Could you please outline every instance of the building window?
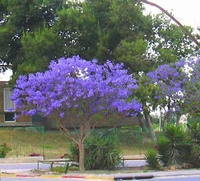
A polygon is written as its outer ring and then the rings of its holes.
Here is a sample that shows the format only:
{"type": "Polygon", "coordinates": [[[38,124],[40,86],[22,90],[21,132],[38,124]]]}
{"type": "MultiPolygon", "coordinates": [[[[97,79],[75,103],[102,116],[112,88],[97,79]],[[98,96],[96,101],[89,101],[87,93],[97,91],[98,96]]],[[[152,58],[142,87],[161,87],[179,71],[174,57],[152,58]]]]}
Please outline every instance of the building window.
{"type": "Polygon", "coordinates": [[[5,122],[8,121],[16,121],[14,119],[15,113],[9,112],[5,112],[5,122]]]}
{"type": "Polygon", "coordinates": [[[10,88],[5,88],[4,91],[4,107],[5,121],[16,121],[14,120],[15,114],[15,107],[14,103],[10,98],[10,97],[12,94],[12,92],[10,88]]]}

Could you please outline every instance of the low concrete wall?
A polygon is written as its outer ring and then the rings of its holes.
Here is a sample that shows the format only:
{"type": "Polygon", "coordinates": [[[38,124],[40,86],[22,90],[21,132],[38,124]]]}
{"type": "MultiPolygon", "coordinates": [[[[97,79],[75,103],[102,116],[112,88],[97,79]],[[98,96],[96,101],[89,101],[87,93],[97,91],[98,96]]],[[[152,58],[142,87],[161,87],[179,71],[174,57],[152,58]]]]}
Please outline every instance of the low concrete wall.
{"type": "Polygon", "coordinates": [[[10,157],[0,158],[0,164],[3,163],[34,163],[38,161],[39,160],[44,160],[43,156],[36,156],[32,157],[10,157]]]}

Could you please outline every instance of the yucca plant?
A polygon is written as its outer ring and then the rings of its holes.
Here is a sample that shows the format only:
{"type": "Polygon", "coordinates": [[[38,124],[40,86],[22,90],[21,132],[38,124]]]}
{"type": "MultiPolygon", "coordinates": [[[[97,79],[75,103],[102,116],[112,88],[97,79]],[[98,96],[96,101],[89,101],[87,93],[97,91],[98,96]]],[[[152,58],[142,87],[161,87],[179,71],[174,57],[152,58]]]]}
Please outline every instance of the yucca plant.
{"type": "Polygon", "coordinates": [[[189,153],[191,152],[191,145],[186,133],[179,127],[174,125],[170,125],[170,124],[166,126],[165,126],[163,134],[164,137],[159,140],[158,145],[158,151],[165,166],[174,165],[178,165],[183,163],[187,161],[189,153]]]}
{"type": "MultiPolygon", "coordinates": [[[[91,170],[91,169],[95,170],[99,169],[104,170],[113,169],[120,164],[121,161],[120,152],[118,145],[119,145],[118,138],[117,134],[113,133],[107,134],[96,134],[94,133],[89,136],[85,141],[84,146],[85,167],[87,170],[91,170]]],[[[73,144],[71,144],[69,157],[73,159],[78,160],[78,147],[73,144]]]]}
{"type": "Polygon", "coordinates": [[[191,123],[188,128],[189,135],[191,140],[192,147],[190,157],[190,163],[191,163],[193,167],[198,168],[200,167],[200,150],[199,152],[200,148],[200,123],[196,121],[192,123],[191,123]]]}
{"type": "Polygon", "coordinates": [[[86,140],[85,145],[85,165],[86,169],[113,169],[118,165],[119,165],[121,159],[120,156],[120,151],[118,147],[118,139],[117,134],[113,134],[113,132],[111,136],[111,134],[105,136],[103,135],[98,135],[93,134],[90,138],[86,140]]]}
{"type": "Polygon", "coordinates": [[[163,166],[167,166],[168,164],[169,157],[168,152],[169,145],[169,141],[166,137],[162,136],[158,138],[157,148],[159,156],[159,160],[160,160],[163,166]]]}
{"type": "Polygon", "coordinates": [[[145,153],[145,157],[147,165],[150,169],[155,170],[161,170],[162,167],[159,162],[158,156],[158,152],[154,149],[150,149],[145,153]]]}
{"type": "Polygon", "coordinates": [[[200,145],[196,145],[198,144],[194,145],[193,144],[192,150],[190,156],[190,162],[194,168],[200,168],[200,145]]]}
{"type": "Polygon", "coordinates": [[[196,121],[191,124],[189,126],[188,124],[189,134],[191,138],[191,142],[194,144],[200,144],[200,123],[196,121]]]}

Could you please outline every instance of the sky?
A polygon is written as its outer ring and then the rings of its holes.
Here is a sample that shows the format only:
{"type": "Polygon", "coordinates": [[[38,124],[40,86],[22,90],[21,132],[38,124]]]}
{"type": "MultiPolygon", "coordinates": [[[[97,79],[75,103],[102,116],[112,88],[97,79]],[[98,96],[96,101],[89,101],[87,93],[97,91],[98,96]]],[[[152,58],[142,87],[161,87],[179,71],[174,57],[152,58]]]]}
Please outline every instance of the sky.
{"type": "MultiPolygon", "coordinates": [[[[183,25],[187,25],[197,28],[197,26],[200,26],[200,0],[149,0],[147,1],[153,2],[157,4],[170,12],[172,12],[175,18],[179,20],[183,25]]],[[[157,9],[158,8],[146,4],[145,7],[146,7],[148,12],[150,12],[154,14],[157,13],[161,13],[161,11],[157,9]]]]}
{"type": "MultiPolygon", "coordinates": [[[[187,25],[191,26],[195,29],[197,29],[198,25],[200,28],[200,0],[150,0],[148,1],[153,2],[159,5],[170,12],[172,12],[175,18],[180,21],[183,25],[187,25]]],[[[0,81],[5,81],[9,80],[11,75],[12,75],[12,71],[10,70],[4,73],[0,73],[0,81]]],[[[147,12],[154,14],[159,13],[161,13],[161,11],[156,8],[146,4],[145,7],[147,12]]]]}

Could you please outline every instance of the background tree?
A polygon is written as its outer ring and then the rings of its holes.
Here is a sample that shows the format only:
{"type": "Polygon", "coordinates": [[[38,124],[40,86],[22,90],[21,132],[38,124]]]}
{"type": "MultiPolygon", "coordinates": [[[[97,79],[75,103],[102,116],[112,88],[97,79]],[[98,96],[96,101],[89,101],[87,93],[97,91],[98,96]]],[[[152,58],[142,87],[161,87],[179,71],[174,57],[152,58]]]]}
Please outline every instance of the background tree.
{"type": "MultiPolygon", "coordinates": [[[[1,35],[0,44],[1,50],[0,52],[1,68],[3,71],[8,68],[11,68],[15,73],[19,65],[28,60],[24,55],[23,46],[21,42],[21,37],[27,32],[31,33],[33,34],[35,30],[39,29],[43,29],[45,27],[50,28],[53,24],[56,19],[57,15],[57,10],[62,8],[64,6],[63,1],[59,0],[44,1],[42,0],[21,0],[15,1],[9,0],[3,1],[5,0],[0,0],[1,9],[0,20],[0,37],[1,35]]],[[[47,68],[47,64],[45,68],[47,68]]]]}
{"type": "MultiPolygon", "coordinates": [[[[192,116],[198,116],[199,114],[199,72],[200,74],[199,65],[199,58],[192,58],[188,59],[183,59],[173,64],[169,65],[162,65],[154,71],[147,74],[148,78],[149,76],[153,82],[158,86],[160,91],[157,91],[155,97],[159,101],[159,105],[166,109],[168,113],[174,112],[179,115],[180,114],[184,114],[188,113],[192,116]]],[[[170,122],[170,114],[167,114],[168,122],[170,122]]]]}
{"type": "MultiPolygon", "coordinates": [[[[66,1],[54,0],[45,1],[41,0],[27,1],[23,0],[15,1],[0,1],[3,9],[0,30],[0,34],[2,38],[0,41],[0,58],[3,64],[11,67],[14,72],[11,83],[14,84],[19,75],[32,73],[39,71],[46,71],[50,60],[55,60],[59,57],[70,57],[78,53],[81,58],[90,59],[97,58],[100,64],[104,63],[107,59],[117,62],[124,62],[130,73],[134,73],[139,82],[143,80],[137,75],[143,71],[144,73],[155,70],[159,65],[171,63],[175,62],[181,58],[187,56],[195,48],[190,37],[179,30],[179,26],[171,23],[170,19],[160,15],[155,17],[143,13],[144,8],[141,1],[133,0],[129,1],[119,0],[105,0],[101,1],[93,0],[87,0],[80,3],[66,3],[66,1]]],[[[138,101],[146,96],[138,97],[138,101]]],[[[147,96],[143,101],[149,99],[147,96]]],[[[192,32],[189,26],[187,29],[192,32]]],[[[145,115],[146,118],[151,115],[145,115]]]]}
{"type": "Polygon", "coordinates": [[[2,5],[0,33],[1,37],[0,44],[0,58],[3,65],[10,67],[14,72],[14,77],[26,73],[35,72],[36,70],[47,69],[49,60],[56,59],[63,56],[72,56],[78,54],[83,58],[89,59],[96,58],[101,62],[105,62],[108,59],[120,62],[125,62],[127,66],[131,66],[133,72],[146,71],[151,67],[152,69],[157,67],[158,61],[162,63],[168,61],[167,58],[172,54],[170,61],[177,60],[182,56],[187,55],[191,42],[190,38],[177,29],[180,28],[170,22],[163,17],[153,17],[143,14],[144,9],[141,3],[135,0],[129,1],[116,0],[116,1],[107,0],[99,1],[88,0],[77,4],[58,0],[45,1],[41,0],[27,1],[23,0],[15,1],[0,1],[2,5]],[[124,57],[124,53],[130,56],[124,57]],[[170,52],[165,50],[170,48],[170,52]],[[40,67],[38,62],[43,65],[40,67]]]}
{"type": "Polygon", "coordinates": [[[155,144],[157,142],[157,138],[152,124],[152,118],[150,114],[153,110],[154,111],[159,104],[159,100],[157,99],[155,99],[157,91],[159,91],[159,87],[157,86],[153,83],[148,80],[149,78],[144,74],[137,78],[138,85],[138,89],[134,90],[134,98],[139,101],[142,105],[142,117],[141,117],[139,113],[138,118],[142,127],[146,128],[144,130],[147,128],[150,134],[152,140],[155,144]],[[142,119],[143,116],[144,119],[142,119]]]}
{"type": "Polygon", "coordinates": [[[159,9],[160,10],[165,14],[172,20],[176,23],[185,34],[185,35],[189,36],[191,40],[195,43],[199,50],[200,47],[200,44],[196,38],[196,37],[192,35],[190,31],[188,31],[188,29],[184,26],[171,14],[163,8],[157,4],[149,1],[147,0],[141,0],[141,2],[155,7],[159,9]]]}
{"type": "Polygon", "coordinates": [[[188,63],[187,61],[188,67],[188,71],[189,81],[185,83],[184,100],[182,109],[183,109],[185,113],[189,113],[190,115],[195,117],[199,117],[200,113],[199,105],[200,99],[200,94],[199,90],[200,90],[199,84],[200,78],[200,58],[198,57],[197,57],[190,59],[188,63]]]}
{"type": "Polygon", "coordinates": [[[141,104],[134,100],[128,98],[132,94],[133,90],[138,88],[136,81],[132,76],[127,74],[127,70],[124,70],[122,64],[113,64],[109,61],[102,65],[98,65],[96,61],[89,62],[91,61],[82,60],[77,56],[68,59],[62,58],[57,61],[59,62],[52,61],[49,67],[49,70],[42,73],[31,74],[27,76],[20,76],[16,83],[12,98],[18,108],[23,109],[22,113],[28,115],[40,114],[44,116],[52,116],[59,126],[60,130],[64,131],[70,139],[76,143],[79,149],[79,164],[80,170],[84,170],[84,141],[92,131],[86,131],[88,124],[92,127],[105,117],[108,120],[114,116],[118,118],[121,116],[136,116],[141,110],[141,104]],[[76,134],[72,134],[67,128],[70,124],[73,127],[76,134]],[[78,123],[78,127],[77,129],[76,123],[78,123]]]}

